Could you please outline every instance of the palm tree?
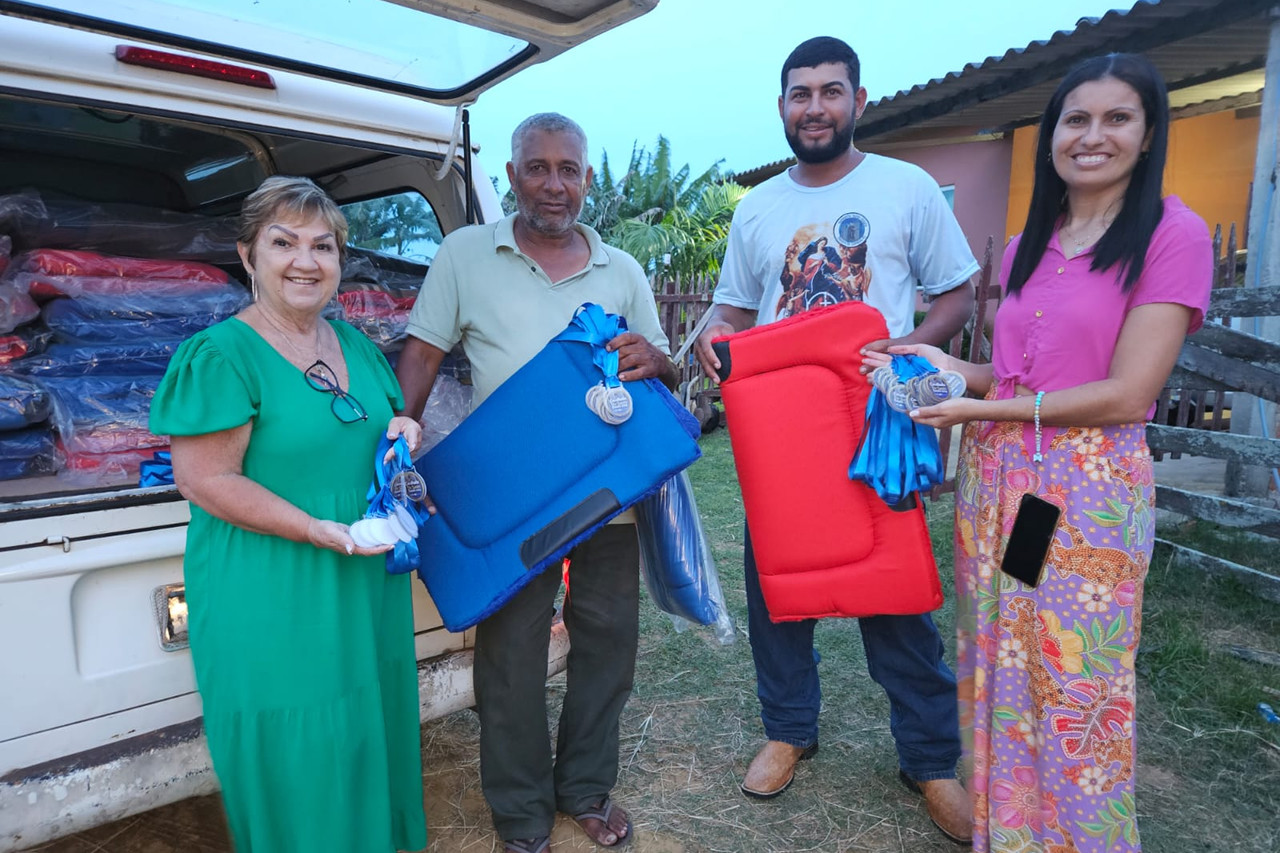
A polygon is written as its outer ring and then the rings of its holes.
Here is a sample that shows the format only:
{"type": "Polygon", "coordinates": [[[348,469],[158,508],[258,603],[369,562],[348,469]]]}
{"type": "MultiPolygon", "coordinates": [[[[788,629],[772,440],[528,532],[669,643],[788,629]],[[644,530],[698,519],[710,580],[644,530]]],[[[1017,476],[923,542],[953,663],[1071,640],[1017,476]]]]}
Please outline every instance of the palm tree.
{"type": "Polygon", "coordinates": [[[721,160],[693,179],[689,165],[673,170],[670,142],[660,134],[653,153],[634,145],[628,169],[619,181],[614,179],[605,153],[584,209],[583,219],[597,229],[611,243],[631,253],[648,272],[677,272],[683,277],[718,273],[733,210],[746,191],[720,170],[721,160]]]}
{"type": "Polygon", "coordinates": [[[674,207],[659,214],[660,208],[651,208],[640,215],[620,220],[613,230],[612,242],[637,259],[647,271],[666,274],[674,273],[686,280],[702,275],[717,275],[723,259],[733,213],[747,189],[731,181],[705,185],[690,203],[674,207]]]}
{"type": "Polygon", "coordinates": [[[438,245],[444,238],[434,213],[423,197],[409,193],[399,194],[346,205],[342,208],[349,225],[348,242],[353,245],[378,251],[389,250],[398,255],[405,255],[412,245],[420,241],[430,241],[438,245]]]}

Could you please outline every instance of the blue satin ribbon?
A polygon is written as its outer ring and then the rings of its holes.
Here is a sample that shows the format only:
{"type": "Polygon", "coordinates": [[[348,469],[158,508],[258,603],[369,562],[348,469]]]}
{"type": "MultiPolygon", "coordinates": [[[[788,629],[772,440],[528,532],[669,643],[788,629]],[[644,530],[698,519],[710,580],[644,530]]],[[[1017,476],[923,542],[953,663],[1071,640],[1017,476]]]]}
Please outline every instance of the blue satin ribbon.
{"type": "MultiPolygon", "coordinates": [[[[866,422],[862,440],[849,469],[849,479],[863,481],[891,506],[900,502],[912,492],[927,489],[945,480],[945,464],[940,452],[936,432],[933,428],[915,423],[907,414],[892,409],[884,395],[878,388],[873,388],[866,409],[866,422]]],[[[908,355],[893,355],[891,366],[900,381],[937,372],[924,358],[908,355]]]]}
{"type": "Polygon", "coordinates": [[[170,451],[158,451],[153,454],[153,459],[143,461],[140,466],[140,472],[139,487],[170,486],[175,484],[170,451]]]}
{"type": "Polygon", "coordinates": [[[616,387],[622,384],[618,377],[619,357],[616,351],[610,352],[606,350],[606,344],[618,335],[628,331],[625,319],[617,315],[605,312],[600,306],[592,303],[584,303],[577,310],[568,327],[551,340],[579,341],[591,344],[593,361],[601,370],[607,387],[616,387]]]}
{"type": "MultiPolygon", "coordinates": [[[[390,483],[398,474],[413,468],[408,446],[403,436],[396,437],[394,443],[384,435],[380,440],[374,463],[375,477],[368,490],[366,498],[370,505],[364,517],[386,518],[394,514],[396,504],[405,509],[420,527],[431,516],[415,501],[399,501],[391,494],[390,483]],[[385,461],[388,451],[393,451],[391,461],[385,461]]],[[[406,542],[397,541],[391,551],[387,552],[387,571],[391,573],[404,573],[417,569],[421,561],[416,538],[406,542]]]]}

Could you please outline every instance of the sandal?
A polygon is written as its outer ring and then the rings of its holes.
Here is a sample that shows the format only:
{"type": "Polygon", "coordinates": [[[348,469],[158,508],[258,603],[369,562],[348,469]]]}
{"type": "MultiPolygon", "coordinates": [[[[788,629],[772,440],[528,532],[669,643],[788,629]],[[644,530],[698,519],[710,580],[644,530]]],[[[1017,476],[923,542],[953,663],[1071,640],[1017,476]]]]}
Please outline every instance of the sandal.
{"type": "Polygon", "coordinates": [[[609,826],[609,819],[615,810],[615,806],[610,796],[606,795],[599,803],[585,811],[571,816],[594,842],[602,847],[613,848],[622,848],[630,842],[634,833],[632,823],[628,815],[625,828],[622,833],[615,833],[609,826]],[[586,821],[597,820],[603,831],[598,835],[589,828],[586,821]],[[614,834],[617,839],[611,844],[605,843],[602,839],[606,834],[614,834]]]}
{"type": "Polygon", "coordinates": [[[550,853],[550,836],[544,836],[540,837],[523,839],[513,839],[504,841],[504,853],[550,853]]]}

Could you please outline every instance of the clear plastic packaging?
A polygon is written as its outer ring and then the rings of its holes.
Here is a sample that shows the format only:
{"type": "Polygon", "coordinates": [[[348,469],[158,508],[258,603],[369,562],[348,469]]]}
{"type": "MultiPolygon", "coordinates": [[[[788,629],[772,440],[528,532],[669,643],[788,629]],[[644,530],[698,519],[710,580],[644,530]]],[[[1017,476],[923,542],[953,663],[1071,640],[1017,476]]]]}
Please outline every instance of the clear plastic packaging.
{"type": "Polygon", "coordinates": [[[717,639],[722,645],[734,642],[734,630],[696,505],[688,473],[683,471],[670,479],[656,492],[635,505],[641,557],[641,570],[651,597],[660,609],[671,615],[677,631],[683,630],[690,623],[712,626],[717,639]]]}
{"type": "Polygon", "coordinates": [[[445,357],[438,370],[437,376],[448,376],[469,387],[472,383],[471,365],[462,348],[461,344],[457,344],[445,357]]]}
{"type": "Polygon", "coordinates": [[[57,479],[66,486],[76,488],[100,488],[136,485],[143,462],[153,459],[155,451],[168,449],[167,445],[137,449],[126,449],[103,453],[95,453],[72,451],[59,443],[61,469],[57,473],[57,479]]]}
{"type": "Polygon", "coordinates": [[[0,431],[18,430],[47,419],[50,415],[51,405],[50,395],[37,384],[26,379],[6,374],[0,374],[0,431]]]}
{"type": "Polygon", "coordinates": [[[163,375],[173,354],[182,343],[182,339],[144,339],[133,342],[114,344],[85,344],[61,343],[50,346],[42,354],[30,355],[14,362],[9,368],[12,372],[30,377],[53,376],[82,376],[94,374],[107,374],[121,376],[149,375],[158,377],[163,375]]]}
{"type": "Polygon", "coordinates": [[[59,298],[46,304],[41,313],[45,323],[61,340],[80,343],[117,343],[136,342],[145,338],[184,339],[242,310],[250,301],[248,293],[238,285],[227,283],[207,290],[175,296],[170,293],[133,292],[127,295],[102,295],[86,293],[76,298],[59,298]]]}
{"type": "Polygon", "coordinates": [[[235,244],[238,225],[236,215],[214,218],[134,204],[89,202],[57,194],[28,189],[17,193],[0,196],[0,231],[12,236],[15,251],[41,248],[78,250],[143,258],[194,259],[215,264],[239,265],[235,244]]]}
{"type": "Polygon", "coordinates": [[[4,273],[10,262],[12,251],[12,242],[10,237],[4,234],[0,234],[0,276],[4,273]]]}
{"type": "Polygon", "coordinates": [[[57,458],[52,430],[47,425],[0,433],[0,480],[6,480],[51,474],[55,471],[57,458]]]}
{"type": "Polygon", "coordinates": [[[39,315],[39,308],[23,288],[7,282],[0,282],[0,334],[8,334],[19,326],[32,320],[39,315]]]}
{"type": "Polygon", "coordinates": [[[414,297],[419,290],[428,269],[426,265],[398,257],[353,247],[348,252],[342,271],[340,290],[372,289],[381,290],[398,297],[414,297]]]}
{"type": "Polygon", "coordinates": [[[217,267],[194,261],[134,258],[68,250],[38,249],[21,255],[13,260],[4,278],[37,299],[88,294],[128,296],[134,293],[178,296],[227,284],[229,275],[217,267]]]}
{"type": "Polygon", "coordinates": [[[43,326],[35,325],[29,325],[15,330],[10,334],[0,336],[0,366],[17,362],[24,358],[44,352],[47,348],[52,338],[52,332],[43,326]]]}
{"type": "MultiPolygon", "coordinates": [[[[147,427],[151,402],[160,380],[160,376],[122,376],[92,375],[44,377],[37,381],[48,391],[53,404],[52,418],[62,445],[68,456],[79,454],[107,454],[125,451],[145,451],[140,459],[149,457],[152,451],[168,445],[169,437],[153,435],[147,427]]],[[[137,469],[134,465],[132,479],[136,479],[137,469]]]]}
{"type": "Polygon", "coordinates": [[[410,312],[415,300],[414,296],[397,296],[385,291],[361,288],[342,291],[337,294],[337,300],[341,303],[346,321],[355,327],[381,349],[388,349],[404,341],[410,312]]]}
{"type": "Polygon", "coordinates": [[[423,431],[421,443],[414,457],[420,457],[441,441],[467,417],[471,410],[473,391],[471,386],[462,384],[452,377],[445,375],[438,375],[424,408],[420,421],[423,431]]]}

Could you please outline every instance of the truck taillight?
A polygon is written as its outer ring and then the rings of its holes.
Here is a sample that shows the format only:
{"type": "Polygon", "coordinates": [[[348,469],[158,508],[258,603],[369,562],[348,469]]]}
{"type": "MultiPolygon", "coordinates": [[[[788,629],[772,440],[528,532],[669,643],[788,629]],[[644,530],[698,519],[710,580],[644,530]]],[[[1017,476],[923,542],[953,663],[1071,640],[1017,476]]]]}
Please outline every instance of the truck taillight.
{"type": "Polygon", "coordinates": [[[164,651],[177,651],[187,648],[188,644],[187,606],[185,598],[185,584],[169,584],[153,590],[153,608],[158,627],[160,644],[164,651]]]}
{"type": "Polygon", "coordinates": [[[181,73],[266,89],[275,89],[276,85],[270,74],[256,69],[138,46],[116,45],[116,60],[123,63],[181,73]]]}

